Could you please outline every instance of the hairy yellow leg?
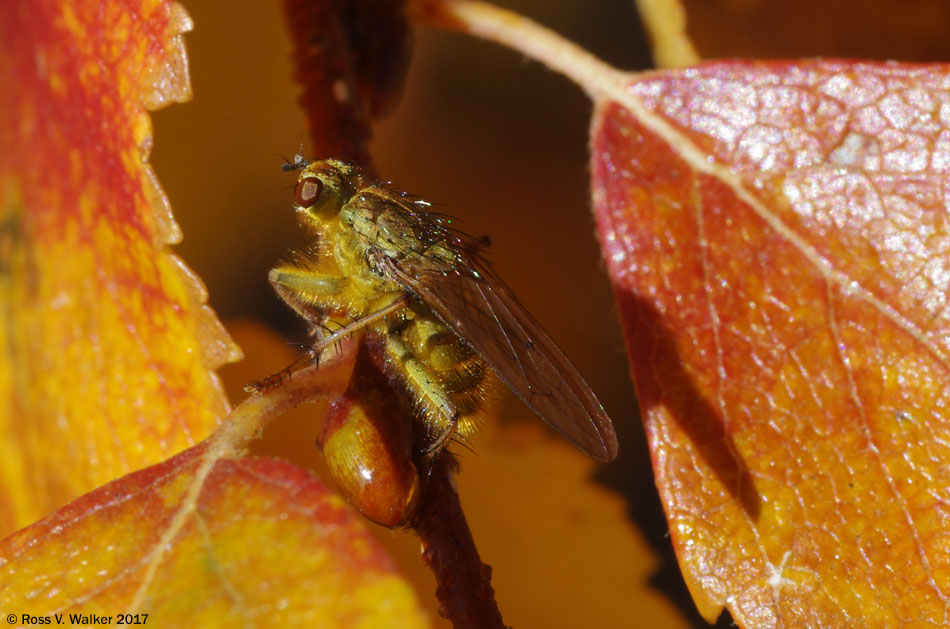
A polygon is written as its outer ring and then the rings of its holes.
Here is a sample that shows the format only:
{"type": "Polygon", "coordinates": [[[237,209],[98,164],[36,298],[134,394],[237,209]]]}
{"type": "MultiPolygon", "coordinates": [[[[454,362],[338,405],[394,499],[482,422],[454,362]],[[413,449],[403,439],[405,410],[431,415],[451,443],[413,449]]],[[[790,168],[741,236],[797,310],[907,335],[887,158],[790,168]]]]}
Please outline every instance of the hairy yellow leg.
{"type": "Polygon", "coordinates": [[[312,271],[289,266],[281,266],[270,271],[268,278],[270,283],[281,298],[306,320],[312,322],[319,321],[330,302],[344,291],[349,281],[344,277],[320,274],[312,271]]]}
{"type": "Polygon", "coordinates": [[[319,359],[323,351],[352,334],[404,307],[406,303],[406,297],[402,296],[387,306],[360,318],[336,330],[332,333],[322,338],[307,350],[306,354],[284,369],[272,375],[245,386],[245,390],[249,392],[262,392],[273,388],[279,385],[296,371],[319,359]]]}
{"type": "Polygon", "coordinates": [[[439,447],[453,434],[458,418],[458,410],[438,377],[423,363],[419,361],[397,334],[390,334],[386,343],[386,349],[396,367],[407,382],[407,389],[413,393],[416,401],[423,410],[427,421],[431,422],[441,430],[434,447],[439,447]]]}

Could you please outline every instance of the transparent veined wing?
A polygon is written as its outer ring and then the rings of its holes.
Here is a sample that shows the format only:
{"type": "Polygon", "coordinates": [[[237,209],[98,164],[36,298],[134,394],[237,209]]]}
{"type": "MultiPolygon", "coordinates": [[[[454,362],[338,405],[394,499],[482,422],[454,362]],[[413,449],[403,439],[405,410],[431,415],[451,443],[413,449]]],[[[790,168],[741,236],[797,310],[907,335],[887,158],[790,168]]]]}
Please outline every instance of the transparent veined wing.
{"type": "Polygon", "coordinates": [[[472,346],[496,372],[505,384],[545,421],[592,458],[608,462],[618,454],[618,445],[612,424],[601,405],[583,378],[556,344],[484,260],[467,250],[478,246],[456,238],[460,262],[452,265],[436,262],[424,255],[410,255],[400,258],[386,258],[381,262],[386,273],[421,299],[441,321],[472,346]]]}

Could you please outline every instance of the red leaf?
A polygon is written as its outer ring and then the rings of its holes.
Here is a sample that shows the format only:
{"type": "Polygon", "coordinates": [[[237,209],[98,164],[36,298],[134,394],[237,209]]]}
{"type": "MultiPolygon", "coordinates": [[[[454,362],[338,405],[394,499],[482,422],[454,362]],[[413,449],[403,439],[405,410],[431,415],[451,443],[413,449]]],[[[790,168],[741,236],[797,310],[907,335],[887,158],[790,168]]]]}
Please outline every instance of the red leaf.
{"type": "Polygon", "coordinates": [[[759,64],[732,62],[642,77],[600,103],[592,130],[594,209],[621,309],[657,479],[683,572],[703,615],[712,620],[726,604],[739,624],[832,625],[889,623],[898,618],[945,623],[950,581],[947,528],[950,451],[947,447],[949,339],[946,172],[950,166],[950,74],[946,67],[820,62],[759,64]]]}
{"type": "Polygon", "coordinates": [[[0,605],[25,625],[24,615],[40,617],[98,614],[115,617],[116,613],[147,614],[145,622],[162,626],[304,625],[326,627],[427,627],[412,592],[356,514],[318,480],[295,466],[274,460],[250,458],[217,460],[195,500],[189,493],[200,474],[208,449],[199,445],[163,463],[122,478],[83,497],[49,517],[0,542],[0,605]]]}

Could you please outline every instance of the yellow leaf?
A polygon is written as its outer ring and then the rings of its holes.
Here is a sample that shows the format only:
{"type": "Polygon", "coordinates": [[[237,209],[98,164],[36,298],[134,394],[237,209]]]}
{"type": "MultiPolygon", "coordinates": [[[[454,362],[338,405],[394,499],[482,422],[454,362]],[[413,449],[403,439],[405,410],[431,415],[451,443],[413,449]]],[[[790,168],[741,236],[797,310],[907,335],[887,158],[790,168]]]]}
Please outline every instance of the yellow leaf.
{"type": "Polygon", "coordinates": [[[240,355],[206,304],[205,288],[166,247],[181,238],[167,202],[147,161],[151,146],[151,122],[145,110],[191,97],[181,33],[190,29],[190,19],[181,7],[169,1],[98,2],[43,0],[0,4],[0,234],[0,366],[0,488],[0,534],[33,521],[84,492],[135,469],[160,461],[205,437],[228,409],[212,369],[240,355]]]}

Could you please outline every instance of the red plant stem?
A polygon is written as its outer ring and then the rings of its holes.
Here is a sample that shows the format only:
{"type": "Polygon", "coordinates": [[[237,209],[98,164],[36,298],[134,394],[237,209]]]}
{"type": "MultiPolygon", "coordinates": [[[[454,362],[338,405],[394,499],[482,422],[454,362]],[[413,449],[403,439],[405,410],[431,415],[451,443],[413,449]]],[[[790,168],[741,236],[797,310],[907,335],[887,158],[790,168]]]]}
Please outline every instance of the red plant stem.
{"type": "Polygon", "coordinates": [[[357,75],[354,56],[347,44],[345,17],[339,3],[317,2],[313,0],[284,0],[285,15],[293,43],[294,77],[303,89],[298,102],[307,115],[314,150],[319,157],[336,157],[366,165],[369,161],[367,146],[371,132],[368,113],[364,103],[357,97],[357,75]]]}
{"type": "MultiPolygon", "coordinates": [[[[369,172],[374,169],[367,149],[371,120],[383,112],[399,92],[404,70],[404,60],[411,45],[411,34],[402,11],[404,0],[347,0],[332,2],[317,0],[284,0],[285,13],[294,46],[295,77],[304,89],[299,101],[306,114],[315,151],[321,157],[332,156],[356,162],[369,172]]],[[[412,523],[423,543],[425,560],[435,574],[438,585],[436,593],[441,603],[440,612],[452,621],[456,629],[499,629],[504,627],[490,582],[491,567],[482,564],[463,513],[453,478],[455,463],[444,450],[431,465],[419,510],[412,523]]],[[[416,422],[411,410],[399,412],[400,404],[391,404],[392,421],[416,422]]],[[[378,347],[373,354],[381,375],[387,372],[378,347]]],[[[406,396],[398,386],[392,386],[392,394],[406,396]]]]}
{"type": "MultiPolygon", "coordinates": [[[[441,604],[440,614],[451,620],[455,629],[500,629],[504,627],[490,582],[491,568],[481,561],[461,506],[454,477],[458,465],[446,449],[442,449],[434,461],[420,455],[415,462],[416,469],[423,470],[424,476],[420,504],[409,525],[420,537],[423,547],[423,559],[433,572],[437,582],[436,595],[441,604]]],[[[374,369],[380,377],[366,379],[366,373],[358,382],[376,388],[376,393],[383,396],[387,421],[404,423],[409,426],[418,421],[401,387],[397,385],[387,367],[384,349],[380,343],[366,340],[364,347],[369,363],[357,363],[355,378],[360,376],[360,369],[374,369]]]]}
{"type": "Polygon", "coordinates": [[[491,567],[482,563],[462,510],[453,475],[457,466],[449,453],[443,451],[435,462],[427,482],[422,503],[413,525],[423,543],[423,558],[433,571],[438,583],[436,594],[441,604],[440,613],[451,621],[455,629],[505,629],[491,583],[491,567]]]}
{"type": "Polygon", "coordinates": [[[412,41],[412,34],[403,14],[403,0],[283,0],[284,10],[293,45],[295,78],[303,89],[299,102],[307,117],[315,156],[320,158],[333,157],[356,163],[372,174],[373,166],[368,150],[372,121],[386,111],[397,98],[401,89],[412,41]]]}

